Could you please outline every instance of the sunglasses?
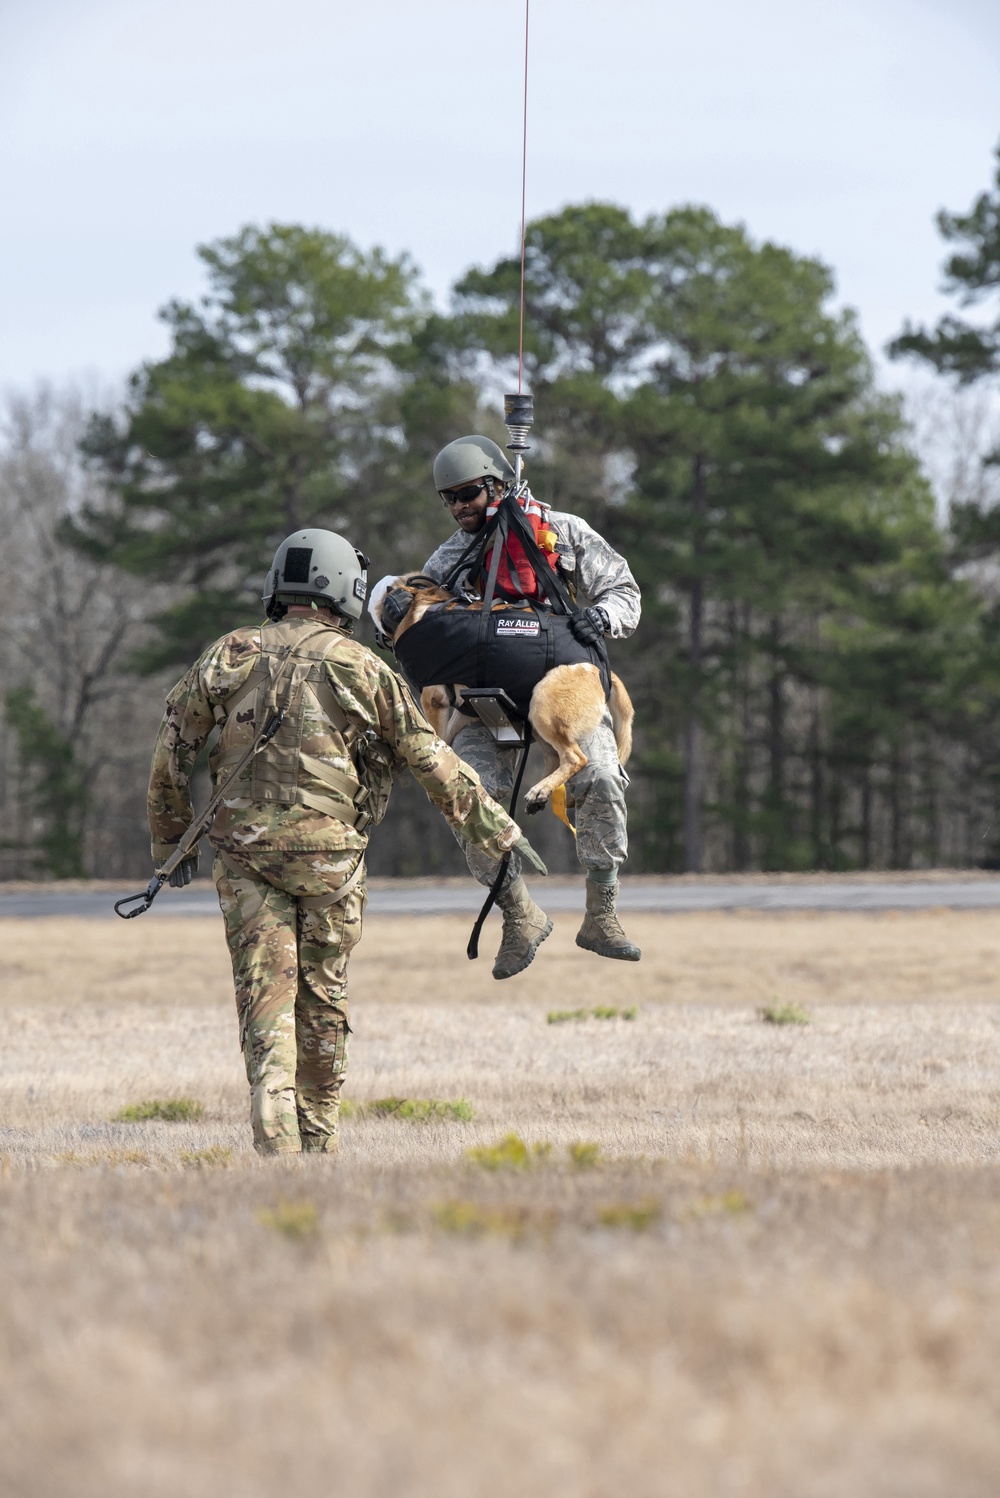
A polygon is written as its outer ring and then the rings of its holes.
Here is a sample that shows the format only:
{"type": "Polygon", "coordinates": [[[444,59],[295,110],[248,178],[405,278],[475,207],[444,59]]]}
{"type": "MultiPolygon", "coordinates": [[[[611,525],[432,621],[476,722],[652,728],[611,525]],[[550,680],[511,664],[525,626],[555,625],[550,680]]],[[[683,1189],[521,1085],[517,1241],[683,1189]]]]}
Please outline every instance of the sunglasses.
{"type": "Polygon", "coordinates": [[[450,507],[471,501],[478,497],[487,487],[487,481],[479,481],[451,491],[441,491],[441,496],[445,503],[450,507]]]}

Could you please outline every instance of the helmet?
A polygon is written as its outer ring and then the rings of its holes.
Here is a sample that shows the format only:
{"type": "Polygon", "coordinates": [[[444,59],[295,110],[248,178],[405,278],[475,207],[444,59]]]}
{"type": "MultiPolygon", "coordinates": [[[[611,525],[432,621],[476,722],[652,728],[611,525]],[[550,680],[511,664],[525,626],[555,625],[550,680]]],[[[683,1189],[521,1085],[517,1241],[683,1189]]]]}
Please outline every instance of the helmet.
{"type": "Polygon", "coordinates": [[[265,581],[262,596],[268,617],[272,617],[276,605],[293,601],[314,601],[325,604],[353,619],[360,619],[367,590],[368,558],[337,533],[321,529],[305,529],[288,536],[279,546],[265,581]]]}
{"type": "Polygon", "coordinates": [[[449,489],[487,477],[497,478],[506,484],[514,479],[514,470],[499,446],[489,438],[479,435],[470,435],[451,442],[438,453],[433,466],[434,487],[439,491],[449,489]]]}

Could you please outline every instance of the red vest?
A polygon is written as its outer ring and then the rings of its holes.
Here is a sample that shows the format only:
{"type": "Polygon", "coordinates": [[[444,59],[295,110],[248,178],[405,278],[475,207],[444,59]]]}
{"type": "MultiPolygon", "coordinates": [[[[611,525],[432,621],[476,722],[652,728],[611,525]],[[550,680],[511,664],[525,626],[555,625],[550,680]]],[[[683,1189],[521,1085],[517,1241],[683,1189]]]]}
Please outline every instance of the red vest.
{"type": "MultiPolygon", "coordinates": [[[[519,536],[509,535],[499,562],[496,585],[496,595],[507,600],[527,599],[544,601],[545,596],[540,589],[534,566],[528,557],[519,536]]],[[[537,543],[553,569],[557,567],[556,534],[546,522],[529,510],[524,515],[531,526],[537,543]]],[[[481,591],[485,591],[493,555],[493,545],[485,554],[478,582],[481,591]]]]}

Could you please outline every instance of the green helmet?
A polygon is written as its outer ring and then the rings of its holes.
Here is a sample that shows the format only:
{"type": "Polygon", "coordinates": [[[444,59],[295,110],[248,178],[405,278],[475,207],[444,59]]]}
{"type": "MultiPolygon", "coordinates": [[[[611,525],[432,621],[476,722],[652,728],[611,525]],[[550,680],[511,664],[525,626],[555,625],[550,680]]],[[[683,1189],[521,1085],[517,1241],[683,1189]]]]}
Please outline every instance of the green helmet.
{"type": "Polygon", "coordinates": [[[507,483],[514,479],[514,470],[499,446],[488,437],[471,434],[451,442],[438,453],[433,466],[434,487],[440,492],[488,477],[507,483]]]}
{"type": "Polygon", "coordinates": [[[315,601],[329,606],[341,614],[356,620],[360,619],[366,595],[368,559],[340,535],[324,529],[305,529],[288,536],[278,548],[264,584],[262,598],[269,618],[281,603],[315,601]]]}

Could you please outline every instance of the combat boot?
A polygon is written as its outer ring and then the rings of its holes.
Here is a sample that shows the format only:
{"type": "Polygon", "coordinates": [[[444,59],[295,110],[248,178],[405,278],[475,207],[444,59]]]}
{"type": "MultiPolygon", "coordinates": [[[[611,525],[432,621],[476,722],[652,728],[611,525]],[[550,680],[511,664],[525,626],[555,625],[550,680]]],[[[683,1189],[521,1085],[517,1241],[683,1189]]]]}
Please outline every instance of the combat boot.
{"type": "Polygon", "coordinates": [[[586,881],[586,915],[576,938],[576,945],[604,957],[628,961],[638,961],[641,957],[641,950],[626,937],[616,913],[616,904],[619,887],[617,881],[601,884],[589,878],[586,881]]]}
{"type": "Polygon", "coordinates": [[[498,979],[508,978],[522,971],[531,963],[537,949],[553,929],[552,922],[533,900],[523,879],[519,877],[500,893],[497,902],[503,914],[503,928],[501,944],[493,968],[493,978],[498,979]]]}

